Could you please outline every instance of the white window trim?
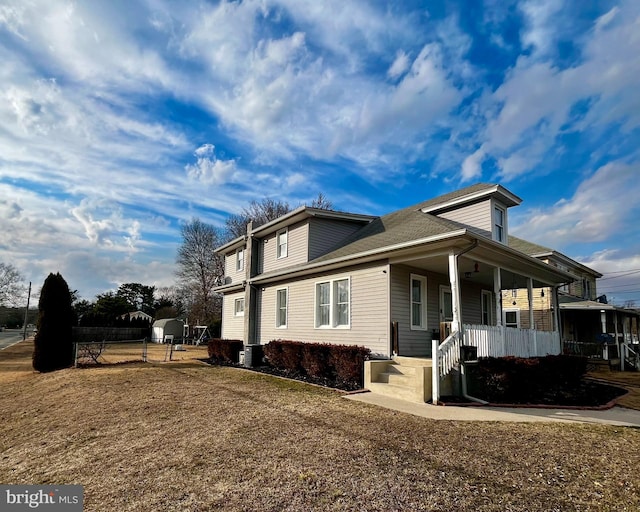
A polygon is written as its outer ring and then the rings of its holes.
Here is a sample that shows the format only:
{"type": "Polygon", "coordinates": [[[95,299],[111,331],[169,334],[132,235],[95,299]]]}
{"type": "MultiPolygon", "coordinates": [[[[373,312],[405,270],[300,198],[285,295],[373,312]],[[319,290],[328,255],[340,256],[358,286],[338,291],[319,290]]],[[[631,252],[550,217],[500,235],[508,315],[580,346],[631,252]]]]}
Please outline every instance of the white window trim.
{"type": "Polygon", "coordinates": [[[284,228],[277,231],[275,240],[276,244],[276,259],[282,259],[288,257],[288,228],[284,228]],[[279,239],[281,234],[286,234],[286,242],[284,246],[284,254],[279,254],[280,250],[280,246],[279,239]]]}
{"type": "Polygon", "coordinates": [[[508,239],[507,228],[507,212],[506,208],[501,205],[494,203],[492,213],[492,239],[500,243],[506,244],[508,239]],[[501,225],[497,223],[496,212],[498,209],[502,214],[502,223],[501,225]],[[502,231],[502,239],[497,238],[497,229],[498,225],[502,231]]]}
{"type": "Polygon", "coordinates": [[[450,320],[445,319],[444,310],[444,303],[443,296],[444,298],[443,292],[447,292],[451,295],[452,305],[452,316],[453,314],[453,298],[451,286],[441,285],[439,287],[439,318],[441,322],[451,322],[453,321],[452,317],[450,320]]]}
{"type": "Polygon", "coordinates": [[[289,290],[287,286],[283,288],[279,288],[275,290],[276,296],[275,305],[276,315],[275,322],[276,328],[281,329],[287,329],[288,327],[289,300],[289,290]],[[285,324],[279,324],[280,316],[279,294],[280,291],[284,291],[286,296],[285,315],[285,324]]]}
{"type": "Polygon", "coordinates": [[[506,318],[506,314],[509,312],[515,312],[516,314],[516,328],[520,328],[521,326],[520,309],[518,308],[505,308],[507,309],[503,309],[503,314],[502,312],[503,318],[503,324],[506,328],[510,326],[507,326],[506,318]]]}
{"type": "Polygon", "coordinates": [[[245,303],[244,305],[245,299],[242,297],[234,299],[234,316],[237,317],[243,317],[244,315],[245,303]],[[239,303],[242,302],[242,311],[238,313],[238,303],[239,303]]]}
{"type": "Polygon", "coordinates": [[[493,293],[489,290],[481,290],[481,322],[484,326],[484,310],[482,309],[483,303],[486,299],[488,318],[487,320],[489,323],[485,324],[490,326],[495,325],[494,314],[495,316],[495,309],[493,305],[493,293]]]}
{"type": "Polygon", "coordinates": [[[351,276],[345,276],[315,282],[313,290],[314,296],[314,329],[351,329],[351,309],[352,299],[351,276]],[[336,312],[337,304],[335,290],[337,281],[347,281],[348,284],[349,296],[347,315],[348,323],[343,325],[335,325],[337,313],[336,312]],[[330,309],[330,316],[329,325],[319,325],[318,305],[318,285],[328,283],[330,286],[330,297],[329,301],[330,309]]]}
{"type": "Polygon", "coordinates": [[[409,299],[410,305],[410,330],[415,331],[423,331],[427,330],[427,280],[426,276],[411,274],[410,279],[409,299]],[[413,281],[420,281],[421,297],[421,309],[420,314],[420,326],[414,325],[413,310],[413,281]]]}
{"type": "Polygon", "coordinates": [[[244,259],[245,254],[244,252],[244,248],[241,248],[236,250],[236,271],[239,272],[244,270],[244,259]],[[240,254],[242,254],[242,258],[240,258],[240,254]]]}

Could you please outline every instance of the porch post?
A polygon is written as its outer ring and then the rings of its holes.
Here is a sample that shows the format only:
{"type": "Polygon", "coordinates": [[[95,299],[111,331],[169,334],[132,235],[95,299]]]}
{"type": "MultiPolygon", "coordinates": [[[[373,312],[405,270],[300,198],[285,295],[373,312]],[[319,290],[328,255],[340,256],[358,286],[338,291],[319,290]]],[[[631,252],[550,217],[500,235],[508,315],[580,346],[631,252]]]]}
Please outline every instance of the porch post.
{"type": "Polygon", "coordinates": [[[502,306],[501,283],[501,269],[497,267],[493,269],[494,290],[495,302],[495,314],[496,326],[502,326],[502,306]]]}
{"type": "Polygon", "coordinates": [[[552,286],[552,305],[554,312],[554,330],[558,335],[558,339],[559,349],[558,354],[562,354],[562,331],[560,311],[559,305],[558,286],[552,286]]]}
{"type": "Polygon", "coordinates": [[[618,356],[620,359],[621,370],[625,369],[624,368],[624,363],[622,355],[622,349],[621,345],[619,341],[618,320],[617,311],[614,311],[613,315],[614,321],[614,326],[615,340],[618,350],[618,356]]]}
{"type": "Polygon", "coordinates": [[[528,277],[527,280],[527,292],[528,296],[529,314],[529,329],[532,330],[534,329],[534,319],[533,296],[533,282],[532,278],[528,277]]]}
{"type": "Polygon", "coordinates": [[[624,361],[627,353],[627,317],[623,315],[622,320],[623,338],[621,346],[621,351],[620,355],[621,361],[621,371],[624,371],[625,367],[624,361]]]}
{"type": "Polygon", "coordinates": [[[461,313],[460,294],[457,256],[452,250],[449,254],[449,275],[452,294],[452,332],[461,332],[461,313]]]}

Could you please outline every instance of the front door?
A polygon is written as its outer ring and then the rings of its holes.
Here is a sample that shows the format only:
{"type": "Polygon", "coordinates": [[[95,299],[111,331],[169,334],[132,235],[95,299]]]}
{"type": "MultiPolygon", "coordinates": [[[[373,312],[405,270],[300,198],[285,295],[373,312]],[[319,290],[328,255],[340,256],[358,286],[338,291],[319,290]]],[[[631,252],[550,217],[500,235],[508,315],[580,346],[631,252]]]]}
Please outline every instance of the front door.
{"type": "Polygon", "coordinates": [[[452,293],[450,287],[440,286],[439,303],[440,333],[440,342],[444,341],[451,333],[451,324],[453,317],[452,293]]]}

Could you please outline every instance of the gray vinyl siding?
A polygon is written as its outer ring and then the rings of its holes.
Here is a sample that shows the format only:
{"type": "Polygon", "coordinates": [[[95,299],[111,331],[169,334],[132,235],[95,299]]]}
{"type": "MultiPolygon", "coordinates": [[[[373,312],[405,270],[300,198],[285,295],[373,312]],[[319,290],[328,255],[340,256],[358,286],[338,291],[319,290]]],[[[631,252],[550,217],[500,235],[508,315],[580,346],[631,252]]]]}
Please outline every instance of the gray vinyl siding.
{"type": "Polygon", "coordinates": [[[289,267],[295,265],[308,262],[308,236],[309,228],[307,222],[302,222],[288,227],[287,252],[287,257],[277,259],[277,253],[276,232],[264,237],[260,243],[258,273],[264,273],[289,267]]]}
{"type": "MultiPolygon", "coordinates": [[[[235,283],[242,282],[245,278],[245,270],[239,271],[236,270],[236,251],[233,252],[225,255],[225,278],[226,276],[225,284],[235,283]]],[[[245,269],[248,262],[246,258],[247,255],[245,251],[245,269]]]]}
{"type": "MultiPolygon", "coordinates": [[[[399,355],[414,356],[431,356],[431,341],[435,331],[439,331],[440,325],[440,286],[450,287],[449,276],[434,273],[404,265],[393,265],[391,269],[391,322],[398,321],[399,335],[399,355]],[[426,277],[426,284],[427,324],[425,330],[411,330],[410,278],[412,274],[426,277]]],[[[481,324],[481,294],[482,286],[461,280],[462,312],[462,322],[468,324],[481,324]]]]}
{"type": "Polygon", "coordinates": [[[490,238],[492,237],[492,202],[489,198],[485,200],[474,204],[462,206],[458,208],[438,214],[437,216],[469,226],[474,231],[490,238]]]}
{"type": "Polygon", "coordinates": [[[336,248],[345,239],[363,227],[361,223],[348,222],[325,219],[311,219],[309,222],[309,261],[326,254],[336,248]]]}
{"type": "Polygon", "coordinates": [[[259,316],[257,337],[263,345],[274,339],[285,339],[308,342],[318,342],[365,346],[371,349],[375,355],[390,356],[388,305],[388,267],[385,262],[346,269],[338,273],[322,274],[298,280],[270,285],[261,288],[258,312],[259,316]],[[350,328],[315,328],[315,307],[316,283],[343,278],[350,278],[350,328]],[[286,329],[276,327],[276,289],[288,288],[288,320],[286,329]]]}
{"type": "MultiPolygon", "coordinates": [[[[234,307],[235,299],[245,297],[244,291],[236,293],[228,294],[223,297],[222,320],[222,330],[221,332],[222,338],[229,339],[237,339],[242,340],[244,335],[244,317],[240,316],[236,317],[234,307]]],[[[245,313],[247,313],[245,305],[245,313]]]]}

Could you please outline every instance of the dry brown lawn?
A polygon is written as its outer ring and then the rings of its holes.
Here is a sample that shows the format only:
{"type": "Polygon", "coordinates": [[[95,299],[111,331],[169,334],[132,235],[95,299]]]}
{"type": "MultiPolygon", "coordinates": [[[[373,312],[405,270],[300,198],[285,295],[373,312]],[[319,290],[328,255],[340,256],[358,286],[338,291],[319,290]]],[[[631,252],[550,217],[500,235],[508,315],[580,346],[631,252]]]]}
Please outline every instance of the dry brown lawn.
{"type": "Polygon", "coordinates": [[[640,372],[623,371],[611,370],[608,366],[602,365],[598,365],[595,370],[589,372],[589,376],[597,379],[606,381],[613,384],[627,389],[629,393],[617,400],[616,404],[630,408],[640,410],[640,372]]]}
{"type": "Polygon", "coordinates": [[[556,511],[640,511],[640,429],[591,425],[442,422],[428,420],[342,399],[340,393],[238,369],[207,366],[197,361],[137,364],[66,370],[40,375],[30,370],[28,342],[0,352],[0,483],[84,484],[86,511],[201,511],[214,510],[305,511],[309,510],[556,511]]]}

